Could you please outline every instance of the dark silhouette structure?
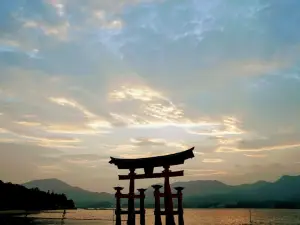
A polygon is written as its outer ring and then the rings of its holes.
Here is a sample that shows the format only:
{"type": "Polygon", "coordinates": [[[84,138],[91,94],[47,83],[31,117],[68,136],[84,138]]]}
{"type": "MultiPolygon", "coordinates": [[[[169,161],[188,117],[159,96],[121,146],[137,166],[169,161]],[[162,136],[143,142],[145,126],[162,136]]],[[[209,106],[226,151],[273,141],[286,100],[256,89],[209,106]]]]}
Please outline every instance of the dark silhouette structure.
{"type": "Polygon", "coordinates": [[[74,202],[72,200],[68,200],[64,194],[56,194],[52,192],[47,192],[41,191],[37,188],[32,189],[28,189],[23,186],[15,184],[9,183],[5,183],[0,180],[0,210],[38,210],[67,209],[71,209],[75,208],[74,202]]]}
{"type": "Polygon", "coordinates": [[[163,186],[158,185],[154,185],[155,209],[155,225],[161,225],[161,215],[165,215],[166,225],[175,225],[174,215],[178,213],[178,225],[184,225],[183,217],[182,194],[183,187],[176,188],[177,192],[176,194],[172,194],[170,184],[169,177],[184,176],[184,171],[171,171],[169,166],[184,164],[185,160],[194,157],[193,148],[178,153],[161,156],[151,157],[147,158],[127,159],[113,158],[112,156],[109,163],[116,165],[120,169],[129,169],[129,175],[119,175],[119,180],[129,180],[129,194],[122,194],[123,187],[115,187],[116,193],[115,195],[116,199],[116,225],[121,225],[121,214],[128,214],[127,225],[135,225],[135,215],[140,213],[140,224],[145,225],[145,213],[144,204],[145,194],[144,196],[145,189],[138,189],[141,194],[134,194],[135,186],[135,179],[160,178],[164,178],[164,193],[160,193],[159,189],[163,186]],[[128,211],[122,211],[121,208],[120,198],[128,198],[128,211]],[[135,211],[134,199],[140,198],[140,211],[135,211]],[[174,212],[173,205],[173,198],[178,198],[178,210],[174,212]],[[165,210],[161,212],[160,205],[160,198],[164,197],[164,206],[165,210]],[[159,173],[154,173],[154,167],[164,167],[163,171],[159,173]],[[144,174],[136,174],[135,169],[144,169],[144,174]]]}

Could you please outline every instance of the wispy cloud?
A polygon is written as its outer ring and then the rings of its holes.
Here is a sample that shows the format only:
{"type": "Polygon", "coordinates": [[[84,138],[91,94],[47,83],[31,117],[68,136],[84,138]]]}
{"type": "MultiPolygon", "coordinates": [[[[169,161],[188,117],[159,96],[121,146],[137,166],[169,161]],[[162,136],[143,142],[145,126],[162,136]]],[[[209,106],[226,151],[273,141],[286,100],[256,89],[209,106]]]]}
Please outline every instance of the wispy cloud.
{"type": "Polygon", "coordinates": [[[232,135],[241,135],[245,133],[245,131],[240,128],[239,125],[241,122],[236,119],[237,118],[231,117],[225,117],[222,122],[216,123],[217,124],[212,124],[211,127],[208,127],[199,131],[195,131],[190,129],[187,130],[188,133],[193,134],[205,136],[210,136],[218,138],[223,138],[223,136],[232,135]]]}
{"type": "Polygon", "coordinates": [[[247,149],[246,149],[226,147],[220,147],[215,151],[218,152],[230,153],[239,152],[256,152],[273,151],[278,150],[291,149],[295,149],[300,147],[300,144],[289,144],[291,145],[287,145],[269,146],[259,148],[247,149]]]}
{"type": "Polygon", "coordinates": [[[140,87],[132,87],[122,86],[120,91],[115,90],[110,95],[111,98],[119,102],[136,100],[141,102],[138,112],[127,116],[116,113],[109,114],[115,119],[132,128],[159,128],[171,126],[186,129],[187,132],[192,134],[207,135],[220,135],[243,134],[244,132],[236,126],[240,123],[235,117],[226,117],[221,121],[216,121],[204,119],[192,119],[185,115],[184,109],[178,106],[167,97],[156,91],[146,86],[140,87]],[[197,132],[191,129],[199,127],[203,131],[197,132]],[[218,129],[224,129],[222,130],[216,130],[218,129]],[[205,130],[209,130],[206,133],[205,130]]]}
{"type": "Polygon", "coordinates": [[[17,121],[14,123],[21,125],[31,127],[36,127],[41,126],[41,123],[37,122],[23,121],[17,121]]]}
{"type": "Polygon", "coordinates": [[[243,154],[248,157],[259,158],[263,158],[267,157],[267,155],[261,154],[243,154]]]}
{"type": "Polygon", "coordinates": [[[57,125],[49,125],[44,128],[46,132],[50,133],[63,134],[73,134],[86,135],[105,134],[109,133],[109,131],[102,130],[96,129],[102,126],[100,126],[100,125],[94,122],[95,123],[90,123],[86,126],[81,126],[63,125],[65,124],[57,125]]]}
{"type": "Polygon", "coordinates": [[[0,128],[0,133],[7,133],[8,131],[6,129],[0,128]]]}
{"type": "Polygon", "coordinates": [[[146,102],[151,101],[165,99],[160,93],[153,90],[146,86],[134,87],[121,86],[120,89],[121,90],[116,90],[112,91],[109,95],[112,101],[113,100],[117,101],[132,100],[138,100],[146,102]]]}
{"type": "Polygon", "coordinates": [[[50,174],[56,174],[67,173],[68,171],[68,170],[64,168],[59,165],[38,165],[37,168],[41,173],[50,174]]]}
{"type": "Polygon", "coordinates": [[[68,36],[68,30],[70,26],[70,24],[66,21],[63,23],[54,25],[44,24],[46,23],[39,22],[32,20],[27,20],[29,21],[24,21],[23,26],[24,28],[31,29],[40,29],[46,35],[53,36],[60,39],[61,40],[67,40],[68,36]]]}
{"type": "Polygon", "coordinates": [[[199,177],[203,176],[207,176],[222,175],[226,175],[227,173],[226,171],[222,171],[210,169],[188,169],[184,170],[188,173],[186,173],[186,176],[191,176],[195,177],[199,176],[199,177]]]}
{"type": "Polygon", "coordinates": [[[62,106],[68,106],[77,109],[83,113],[86,117],[90,118],[94,118],[97,116],[88,110],[86,108],[75,101],[66,99],[67,98],[58,98],[50,97],[49,100],[53,102],[62,106]]]}
{"type": "Polygon", "coordinates": [[[225,161],[223,159],[219,159],[215,158],[217,159],[211,158],[206,158],[202,160],[202,162],[207,163],[219,163],[225,161]]]}
{"type": "Polygon", "coordinates": [[[128,159],[133,158],[131,159],[138,158],[145,158],[154,156],[153,153],[149,152],[145,152],[147,153],[133,154],[121,154],[120,157],[123,158],[130,158],[128,159]]]}
{"type": "Polygon", "coordinates": [[[185,143],[178,141],[180,142],[168,141],[163,139],[139,138],[133,138],[129,140],[131,141],[131,143],[136,146],[142,146],[140,147],[147,146],[151,147],[150,146],[154,147],[157,146],[161,146],[172,147],[180,149],[188,149],[189,147],[188,145],[184,144],[185,143]]]}

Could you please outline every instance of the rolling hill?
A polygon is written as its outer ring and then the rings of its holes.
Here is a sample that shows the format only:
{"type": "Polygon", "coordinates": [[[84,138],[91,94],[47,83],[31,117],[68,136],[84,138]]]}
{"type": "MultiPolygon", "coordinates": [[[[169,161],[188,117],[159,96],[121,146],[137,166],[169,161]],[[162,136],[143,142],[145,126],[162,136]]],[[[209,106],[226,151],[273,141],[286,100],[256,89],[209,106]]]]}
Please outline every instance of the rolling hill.
{"type": "Polygon", "coordinates": [[[97,203],[106,202],[113,203],[114,201],[114,195],[112,194],[107,193],[103,192],[97,193],[99,192],[92,192],[82,189],[78,187],[74,187],[64,182],[57,179],[45,179],[43,180],[34,180],[23,184],[23,186],[27,187],[28,188],[34,188],[36,187],[43,191],[53,191],[57,193],[65,193],[68,198],[72,199],[75,203],[77,207],[89,207],[97,203]]]}
{"type": "MultiPolygon", "coordinates": [[[[285,201],[300,202],[300,176],[282,176],[281,178],[274,182],[259,181],[252,184],[244,184],[232,186],[223,183],[219,181],[207,180],[203,180],[184,182],[177,182],[172,184],[172,187],[181,186],[185,187],[184,192],[184,203],[186,207],[207,207],[207,205],[218,205],[235,204],[239,202],[258,202],[281,201],[285,201]]],[[[57,193],[65,193],[67,197],[73,199],[77,207],[108,207],[114,205],[114,195],[109,193],[101,192],[102,193],[88,191],[80,188],[71,186],[57,179],[47,179],[43,180],[36,180],[23,184],[26,188],[32,188],[37,187],[41,190],[45,191],[52,190],[57,193]]],[[[153,194],[152,189],[150,186],[146,194],[146,203],[151,205],[153,202],[153,194]]]]}

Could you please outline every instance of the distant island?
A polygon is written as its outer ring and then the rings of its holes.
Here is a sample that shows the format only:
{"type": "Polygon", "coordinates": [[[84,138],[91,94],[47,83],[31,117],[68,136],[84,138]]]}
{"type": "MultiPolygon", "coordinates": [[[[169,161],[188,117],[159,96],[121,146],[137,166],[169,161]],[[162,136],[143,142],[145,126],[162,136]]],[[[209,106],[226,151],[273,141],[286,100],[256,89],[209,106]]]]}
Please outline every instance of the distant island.
{"type": "Polygon", "coordinates": [[[39,190],[37,187],[30,189],[18,184],[6,183],[0,180],[0,211],[13,210],[25,210],[27,211],[32,210],[36,211],[45,210],[68,209],[74,209],[75,207],[73,200],[67,198],[65,194],[57,194],[53,192],[47,191],[47,192],[39,190]]]}
{"type": "MultiPolygon", "coordinates": [[[[172,184],[172,187],[181,186],[185,187],[183,192],[184,196],[184,207],[187,208],[285,208],[289,209],[300,208],[300,176],[289,176],[285,175],[274,182],[259,181],[255,183],[250,184],[232,185],[228,185],[216,180],[202,180],[183,182],[177,182],[172,184]]],[[[57,179],[47,179],[43,180],[37,180],[22,184],[28,188],[33,188],[37,187],[41,190],[46,191],[51,190],[57,193],[64,193],[69,198],[74,200],[76,207],[81,208],[114,208],[115,203],[114,194],[112,193],[100,192],[102,193],[88,191],[78,187],[74,187],[64,182],[57,179]]],[[[145,203],[146,207],[151,208],[154,206],[153,197],[153,189],[149,186],[146,193],[146,199],[145,203]]],[[[126,207],[126,202],[122,201],[124,207],[126,207]]],[[[138,200],[136,204],[138,208],[138,200]]]]}

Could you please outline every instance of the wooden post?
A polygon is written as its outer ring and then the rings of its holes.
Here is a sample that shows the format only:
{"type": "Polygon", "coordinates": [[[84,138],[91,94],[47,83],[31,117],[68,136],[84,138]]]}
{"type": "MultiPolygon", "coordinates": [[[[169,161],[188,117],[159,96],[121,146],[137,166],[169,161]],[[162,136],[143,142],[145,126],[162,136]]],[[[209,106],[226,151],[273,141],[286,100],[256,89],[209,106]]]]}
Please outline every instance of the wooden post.
{"type": "Polygon", "coordinates": [[[123,187],[114,187],[114,188],[116,191],[115,195],[116,201],[116,208],[115,213],[116,217],[116,221],[115,225],[121,225],[121,200],[120,202],[121,196],[121,190],[123,190],[123,187]]]}
{"type": "Polygon", "coordinates": [[[140,225],[145,225],[145,207],[144,203],[145,197],[145,191],[148,189],[138,189],[138,190],[140,194],[140,225]]]}
{"type": "Polygon", "coordinates": [[[178,225],[184,225],[183,210],[182,192],[182,190],[185,188],[181,187],[176,187],[175,190],[177,190],[178,200],[178,225]]]}
{"type": "Polygon", "coordinates": [[[159,185],[152,185],[152,186],[154,189],[155,204],[155,208],[154,212],[155,216],[155,221],[154,225],[162,225],[161,217],[160,200],[160,193],[159,189],[163,186],[159,185]]]}
{"type": "Polygon", "coordinates": [[[135,172],[134,174],[135,169],[131,167],[129,175],[130,179],[129,188],[128,208],[128,214],[127,225],[135,225],[135,213],[134,196],[134,186],[135,172]]]}
{"type": "Polygon", "coordinates": [[[165,208],[165,214],[166,212],[165,221],[166,221],[165,224],[168,225],[175,225],[173,210],[173,204],[172,195],[169,178],[169,174],[171,171],[169,170],[169,166],[164,166],[164,173],[165,177],[164,186],[164,192],[165,196],[164,200],[165,208]]]}

